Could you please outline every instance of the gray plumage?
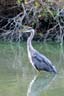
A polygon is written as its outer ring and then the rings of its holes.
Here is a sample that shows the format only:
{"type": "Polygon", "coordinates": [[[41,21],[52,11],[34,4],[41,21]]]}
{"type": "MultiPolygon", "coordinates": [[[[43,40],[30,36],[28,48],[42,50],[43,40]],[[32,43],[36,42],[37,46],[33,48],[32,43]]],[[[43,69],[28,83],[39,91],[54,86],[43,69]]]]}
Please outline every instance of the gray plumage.
{"type": "Polygon", "coordinates": [[[57,72],[55,66],[53,66],[51,61],[46,57],[42,54],[38,52],[38,51],[33,48],[31,43],[34,36],[35,32],[30,26],[27,31],[26,29],[26,32],[30,32],[31,33],[29,37],[28,36],[27,45],[27,49],[29,60],[33,67],[39,71],[43,71],[52,72],[56,73],[57,72]]]}
{"type": "Polygon", "coordinates": [[[42,72],[42,70],[50,72],[56,72],[56,70],[54,66],[53,66],[51,61],[46,57],[38,52],[35,52],[33,56],[32,55],[32,60],[34,65],[39,72],[41,70],[42,72]]]}

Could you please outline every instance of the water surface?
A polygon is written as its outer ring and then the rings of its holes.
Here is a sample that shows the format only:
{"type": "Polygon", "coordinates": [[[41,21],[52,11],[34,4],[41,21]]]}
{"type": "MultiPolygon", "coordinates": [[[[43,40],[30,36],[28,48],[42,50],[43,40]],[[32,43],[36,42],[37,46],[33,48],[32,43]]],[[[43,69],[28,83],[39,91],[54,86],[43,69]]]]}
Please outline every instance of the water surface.
{"type": "Polygon", "coordinates": [[[64,48],[62,47],[58,44],[50,43],[46,44],[34,42],[33,43],[34,48],[38,50],[38,51],[42,53],[50,59],[56,67],[58,72],[58,74],[56,75],[45,72],[43,72],[37,73],[29,62],[27,55],[26,42],[21,42],[21,44],[17,43],[13,43],[9,44],[11,43],[0,42],[0,96],[64,96],[64,54],[63,50],[64,48]]]}

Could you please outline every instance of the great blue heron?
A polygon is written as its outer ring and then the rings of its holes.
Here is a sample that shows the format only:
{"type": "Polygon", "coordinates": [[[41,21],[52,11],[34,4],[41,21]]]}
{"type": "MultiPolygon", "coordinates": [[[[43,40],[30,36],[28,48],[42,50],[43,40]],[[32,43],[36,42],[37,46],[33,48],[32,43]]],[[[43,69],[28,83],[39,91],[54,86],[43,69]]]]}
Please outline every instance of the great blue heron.
{"type": "Polygon", "coordinates": [[[24,28],[24,32],[30,32],[32,34],[28,37],[27,44],[27,48],[28,56],[29,60],[33,67],[39,71],[44,71],[57,73],[57,70],[56,70],[55,66],[53,66],[51,61],[46,57],[42,54],[38,52],[38,51],[33,48],[32,43],[31,43],[33,38],[35,34],[35,30],[30,27],[26,28],[24,28]]]}

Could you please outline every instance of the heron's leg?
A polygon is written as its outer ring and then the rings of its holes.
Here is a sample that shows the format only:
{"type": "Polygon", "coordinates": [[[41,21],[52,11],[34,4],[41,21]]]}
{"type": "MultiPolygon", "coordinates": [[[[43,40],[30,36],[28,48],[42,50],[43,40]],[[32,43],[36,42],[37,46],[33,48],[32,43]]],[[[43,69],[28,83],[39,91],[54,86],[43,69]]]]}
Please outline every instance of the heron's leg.
{"type": "Polygon", "coordinates": [[[37,70],[37,75],[40,75],[40,70],[37,70]]]}

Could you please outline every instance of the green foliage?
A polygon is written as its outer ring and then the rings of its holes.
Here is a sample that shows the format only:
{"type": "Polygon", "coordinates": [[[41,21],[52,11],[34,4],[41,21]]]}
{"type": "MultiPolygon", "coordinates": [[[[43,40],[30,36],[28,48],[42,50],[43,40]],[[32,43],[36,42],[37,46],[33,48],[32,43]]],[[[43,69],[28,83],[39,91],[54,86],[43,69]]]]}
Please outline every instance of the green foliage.
{"type": "Polygon", "coordinates": [[[17,0],[18,4],[20,4],[21,0],[17,0]]]}
{"type": "Polygon", "coordinates": [[[19,5],[22,1],[24,4],[25,0],[17,0],[17,1],[19,5]]]}

